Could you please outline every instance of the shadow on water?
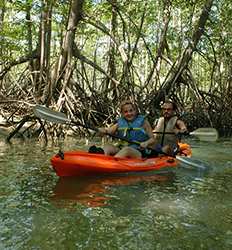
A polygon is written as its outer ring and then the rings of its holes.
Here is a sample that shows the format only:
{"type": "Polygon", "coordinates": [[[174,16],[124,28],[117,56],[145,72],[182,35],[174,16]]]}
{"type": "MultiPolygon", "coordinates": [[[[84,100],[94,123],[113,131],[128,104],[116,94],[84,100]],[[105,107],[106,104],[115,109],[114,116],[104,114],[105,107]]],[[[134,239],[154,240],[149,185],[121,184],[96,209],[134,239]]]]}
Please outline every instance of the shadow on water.
{"type": "MultiPolygon", "coordinates": [[[[28,250],[33,249],[68,249],[72,250],[81,249],[132,249],[136,250],[145,249],[149,250],[160,249],[185,250],[202,249],[224,250],[232,249],[232,232],[231,228],[232,218],[231,194],[232,186],[232,172],[231,141],[221,141],[209,144],[196,141],[196,146],[193,150],[193,157],[210,167],[206,172],[194,169],[178,168],[173,173],[138,175],[111,176],[72,178],[58,178],[50,165],[50,157],[59,150],[58,146],[47,146],[41,153],[41,145],[32,142],[23,144],[17,142],[11,146],[2,144],[0,150],[0,249],[28,250]]],[[[69,141],[62,147],[66,150],[78,148],[69,141]]]]}
{"type": "MultiPolygon", "coordinates": [[[[204,163],[204,169],[202,166],[199,168],[195,167],[191,167],[187,165],[181,164],[177,169],[163,172],[158,174],[150,172],[138,173],[106,175],[99,176],[71,177],[60,177],[57,182],[53,189],[53,193],[51,200],[55,205],[60,206],[67,207],[71,206],[76,203],[79,203],[88,207],[100,207],[107,206],[112,198],[111,191],[112,187],[126,186],[139,185],[146,185],[150,184],[160,186],[169,186],[169,191],[171,187],[174,191],[175,189],[176,183],[180,181],[180,179],[184,179],[184,182],[190,182],[197,179],[199,180],[205,177],[209,173],[212,168],[208,164],[204,163]]],[[[204,162],[198,161],[201,166],[204,162]]]]}
{"type": "Polygon", "coordinates": [[[196,165],[193,167],[183,163],[175,170],[166,171],[158,174],[149,172],[130,174],[106,175],[95,177],[91,176],[87,177],[59,177],[53,189],[53,194],[51,198],[52,203],[59,207],[71,207],[75,204],[81,204],[87,207],[103,207],[108,206],[115,197],[112,191],[112,188],[123,187],[129,187],[138,185],[142,186],[150,185],[160,187],[165,191],[166,187],[170,191],[175,192],[179,182],[183,182],[183,185],[189,184],[191,181],[200,180],[210,173],[212,169],[211,165],[206,161],[192,158],[192,162],[196,165]]]}
{"type": "Polygon", "coordinates": [[[111,197],[110,188],[113,187],[133,185],[141,183],[147,183],[151,182],[160,185],[163,183],[172,183],[175,177],[175,173],[162,173],[164,174],[136,175],[115,175],[113,176],[111,175],[95,177],[67,177],[59,178],[53,190],[53,195],[51,199],[56,205],[70,206],[70,204],[79,203],[89,207],[99,207],[106,206],[108,201],[113,197],[111,197]]]}

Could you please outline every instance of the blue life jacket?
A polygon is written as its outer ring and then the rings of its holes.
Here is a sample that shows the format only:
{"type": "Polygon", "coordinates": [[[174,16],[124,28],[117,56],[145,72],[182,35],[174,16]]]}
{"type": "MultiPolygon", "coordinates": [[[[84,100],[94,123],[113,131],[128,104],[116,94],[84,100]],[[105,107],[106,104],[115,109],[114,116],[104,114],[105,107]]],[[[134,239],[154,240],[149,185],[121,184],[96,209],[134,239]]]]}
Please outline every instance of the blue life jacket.
{"type": "MultiPolygon", "coordinates": [[[[118,126],[117,133],[118,136],[123,137],[132,141],[141,142],[143,142],[149,139],[149,137],[143,127],[145,117],[141,115],[138,115],[133,121],[129,122],[124,118],[123,117],[119,118],[118,123],[117,121],[118,126]]],[[[139,145],[133,144],[134,143],[128,145],[136,149],[139,148],[139,145]]]]}

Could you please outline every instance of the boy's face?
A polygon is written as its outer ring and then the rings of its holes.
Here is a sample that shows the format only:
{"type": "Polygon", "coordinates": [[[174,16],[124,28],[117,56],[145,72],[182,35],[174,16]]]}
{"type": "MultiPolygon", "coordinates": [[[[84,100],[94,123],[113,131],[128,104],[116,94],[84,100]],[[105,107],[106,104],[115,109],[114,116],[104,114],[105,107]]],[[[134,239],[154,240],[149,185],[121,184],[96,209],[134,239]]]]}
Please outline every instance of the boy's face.
{"type": "Polygon", "coordinates": [[[162,112],[165,119],[169,119],[170,118],[174,115],[174,111],[172,103],[164,103],[162,108],[162,112]]]}
{"type": "Polygon", "coordinates": [[[133,121],[136,117],[137,116],[137,112],[133,105],[131,104],[125,104],[122,109],[122,116],[128,121],[133,121]]]}

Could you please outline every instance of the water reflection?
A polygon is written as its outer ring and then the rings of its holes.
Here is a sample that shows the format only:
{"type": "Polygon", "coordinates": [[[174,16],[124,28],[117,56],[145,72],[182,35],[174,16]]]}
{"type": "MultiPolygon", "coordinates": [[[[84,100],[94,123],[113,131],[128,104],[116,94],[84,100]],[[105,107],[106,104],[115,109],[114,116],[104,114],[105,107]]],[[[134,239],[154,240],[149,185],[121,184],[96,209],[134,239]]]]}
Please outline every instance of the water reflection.
{"type": "Polygon", "coordinates": [[[95,177],[69,177],[59,178],[53,190],[54,194],[52,197],[52,200],[56,205],[69,206],[77,202],[90,207],[101,207],[107,205],[107,201],[111,200],[111,196],[109,191],[110,187],[115,186],[124,186],[136,184],[143,182],[147,183],[150,182],[156,183],[169,182],[173,181],[175,177],[175,173],[168,173],[164,174],[144,175],[137,175],[109,176],[95,177]]]}
{"type": "MultiPolygon", "coordinates": [[[[232,196],[232,174],[231,141],[208,144],[199,142],[193,150],[193,156],[212,167],[208,173],[188,169],[180,168],[172,175],[142,175],[109,176],[94,178],[58,178],[50,166],[50,157],[59,150],[58,146],[50,145],[41,152],[41,144],[30,142],[16,142],[12,145],[0,144],[0,249],[71,249],[144,249],[148,250],[161,249],[232,249],[232,232],[231,228],[232,218],[232,208],[231,204],[232,196]]],[[[64,150],[77,149],[76,144],[68,141],[63,146],[64,150]]],[[[79,141],[77,146],[81,146],[79,141]]]]}

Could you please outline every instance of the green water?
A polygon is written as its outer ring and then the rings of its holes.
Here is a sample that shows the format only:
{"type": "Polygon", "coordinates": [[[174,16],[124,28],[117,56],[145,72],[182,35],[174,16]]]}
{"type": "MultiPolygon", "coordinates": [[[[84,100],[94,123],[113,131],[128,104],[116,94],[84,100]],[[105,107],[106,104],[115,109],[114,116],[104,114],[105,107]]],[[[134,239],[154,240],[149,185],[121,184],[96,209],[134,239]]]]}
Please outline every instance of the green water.
{"type": "MultiPolygon", "coordinates": [[[[46,147],[37,142],[32,141],[28,142],[14,141],[11,145],[0,142],[0,249],[25,250],[44,250],[63,249],[67,250],[80,249],[129,249],[133,250],[142,249],[150,250],[159,249],[212,249],[232,249],[232,160],[231,151],[232,141],[224,140],[216,143],[191,142],[194,156],[210,166],[210,170],[205,172],[180,168],[174,173],[168,173],[163,175],[102,177],[94,178],[79,178],[59,179],[52,170],[49,163],[50,157],[58,151],[59,146],[50,144],[46,147]]],[[[64,149],[76,149],[78,141],[71,140],[61,144],[64,149]]],[[[83,143],[80,147],[86,148],[83,143]]]]}

